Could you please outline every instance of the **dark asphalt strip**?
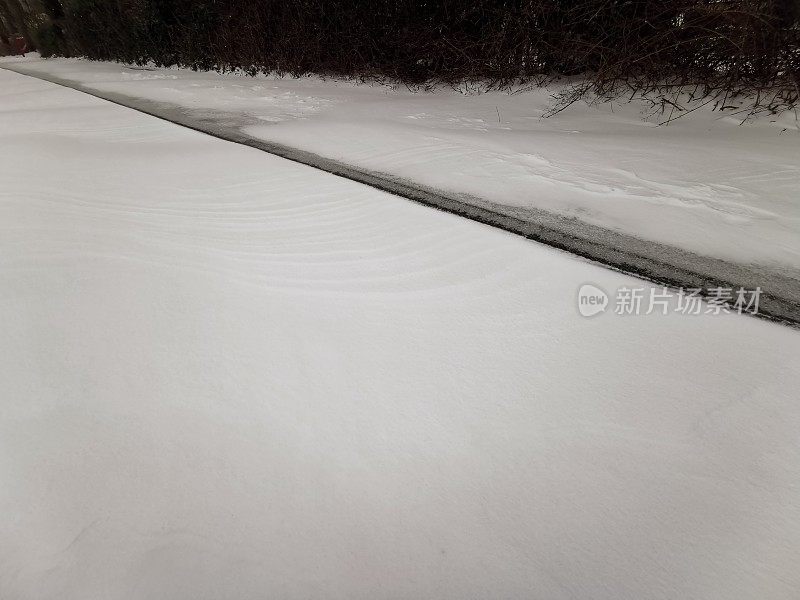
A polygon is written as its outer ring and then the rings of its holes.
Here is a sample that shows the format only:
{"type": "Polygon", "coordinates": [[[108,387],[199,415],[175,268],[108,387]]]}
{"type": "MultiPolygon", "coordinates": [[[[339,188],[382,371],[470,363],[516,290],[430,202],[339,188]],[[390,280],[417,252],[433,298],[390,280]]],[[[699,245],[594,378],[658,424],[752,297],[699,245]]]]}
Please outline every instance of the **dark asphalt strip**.
{"type": "Polygon", "coordinates": [[[432,207],[465,217],[583,257],[606,267],[672,288],[699,288],[708,296],[711,288],[762,289],[758,316],[800,328],[800,279],[759,265],[738,264],[693,253],[676,247],[648,241],[538,209],[510,207],[473,196],[449,193],[384,173],[366,170],[299,149],[254,138],[244,133],[241,127],[250,124],[246,116],[210,110],[193,110],[166,103],[156,102],[115,93],[92,90],[79,82],[29,70],[20,65],[3,64],[0,68],[74,89],[98,98],[228,141],[248,146],[432,207]]]}

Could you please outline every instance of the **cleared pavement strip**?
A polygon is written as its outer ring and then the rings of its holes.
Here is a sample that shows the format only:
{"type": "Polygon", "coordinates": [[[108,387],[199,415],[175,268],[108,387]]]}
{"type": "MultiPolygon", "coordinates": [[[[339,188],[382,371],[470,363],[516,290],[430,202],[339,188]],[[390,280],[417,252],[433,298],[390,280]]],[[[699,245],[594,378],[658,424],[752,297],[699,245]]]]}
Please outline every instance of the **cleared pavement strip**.
{"type": "Polygon", "coordinates": [[[450,193],[385,173],[363,169],[304,150],[259,139],[245,133],[246,118],[240,115],[206,109],[195,111],[177,105],[138,98],[113,92],[99,92],[77,81],[28,70],[23,66],[4,64],[0,68],[61,85],[224,140],[248,146],[445,211],[480,222],[577,255],[618,271],[673,288],[700,289],[705,296],[713,295],[713,288],[761,290],[758,316],[800,328],[800,280],[756,265],[739,264],[690,252],[677,247],[645,240],[542,210],[507,206],[474,196],[450,193]]]}

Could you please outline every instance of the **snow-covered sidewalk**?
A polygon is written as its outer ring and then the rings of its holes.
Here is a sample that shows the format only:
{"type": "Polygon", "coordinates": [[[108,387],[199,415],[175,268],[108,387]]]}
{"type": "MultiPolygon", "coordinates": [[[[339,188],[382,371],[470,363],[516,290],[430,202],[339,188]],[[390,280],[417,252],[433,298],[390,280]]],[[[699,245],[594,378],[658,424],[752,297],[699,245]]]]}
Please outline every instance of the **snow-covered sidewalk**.
{"type": "Polygon", "coordinates": [[[793,599],[800,588],[800,474],[799,333],[788,328],[736,315],[579,316],[575,306],[578,287],[588,281],[609,291],[642,283],[538,244],[244,147],[220,141],[56,85],[0,70],[0,390],[0,595],[17,600],[332,598],[394,598],[793,599]]]}
{"type": "Polygon", "coordinates": [[[659,116],[643,121],[647,106],[637,102],[592,108],[579,104],[551,119],[540,117],[552,105],[550,96],[557,88],[509,94],[504,92],[467,95],[447,89],[428,94],[317,78],[289,79],[198,73],[183,69],[129,68],[119,64],[60,59],[4,58],[5,63],[72,80],[96,90],[177,105],[202,118],[204,110],[214,119],[225,119],[258,138],[306,150],[362,168],[384,172],[449,192],[468,194],[510,206],[541,209],[643,239],[682,248],[701,255],[756,266],[800,280],[800,132],[794,114],[759,118],[755,123],[740,125],[741,117],[700,109],[666,127],[657,127],[659,116]]]}

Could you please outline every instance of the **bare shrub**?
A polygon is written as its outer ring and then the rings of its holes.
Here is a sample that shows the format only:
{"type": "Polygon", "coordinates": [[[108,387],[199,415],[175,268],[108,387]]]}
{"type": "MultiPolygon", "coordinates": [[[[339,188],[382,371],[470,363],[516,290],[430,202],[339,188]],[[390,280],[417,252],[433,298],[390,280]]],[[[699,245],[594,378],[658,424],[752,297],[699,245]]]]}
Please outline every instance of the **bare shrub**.
{"type": "Polygon", "coordinates": [[[565,75],[584,75],[585,83],[566,92],[554,109],[587,96],[603,100],[639,93],[667,112],[690,110],[682,100],[707,101],[721,110],[748,99],[750,109],[778,112],[797,104],[800,78],[800,0],[339,0],[46,0],[58,6],[60,33],[65,38],[62,52],[97,59],[207,69],[286,73],[299,76],[309,73],[364,78],[387,78],[411,84],[447,83],[480,80],[495,88],[565,75]]]}

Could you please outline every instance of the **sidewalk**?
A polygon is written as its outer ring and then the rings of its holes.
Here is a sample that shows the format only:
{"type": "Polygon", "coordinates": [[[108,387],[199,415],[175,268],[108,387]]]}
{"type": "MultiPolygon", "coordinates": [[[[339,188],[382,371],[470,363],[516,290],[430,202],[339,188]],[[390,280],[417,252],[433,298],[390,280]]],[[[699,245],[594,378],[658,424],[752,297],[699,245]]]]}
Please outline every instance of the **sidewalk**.
{"type": "Polygon", "coordinates": [[[643,119],[636,104],[597,109],[579,105],[551,119],[538,119],[550,102],[543,90],[515,94],[497,93],[467,96],[450,91],[414,94],[380,86],[311,79],[249,78],[172,69],[131,68],[116,64],[30,58],[2,63],[6,66],[49,77],[223,138],[258,147],[541,241],[649,280],[680,287],[763,289],[765,315],[800,324],[800,205],[794,195],[800,176],[800,134],[788,115],[740,126],[736,119],[701,110],[660,129],[643,119]]]}

